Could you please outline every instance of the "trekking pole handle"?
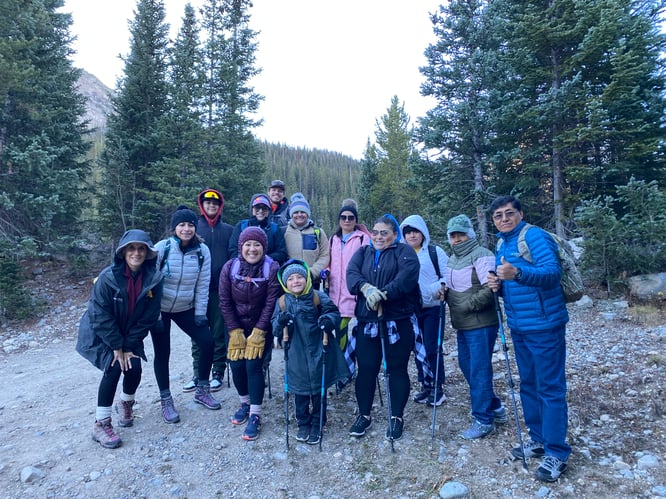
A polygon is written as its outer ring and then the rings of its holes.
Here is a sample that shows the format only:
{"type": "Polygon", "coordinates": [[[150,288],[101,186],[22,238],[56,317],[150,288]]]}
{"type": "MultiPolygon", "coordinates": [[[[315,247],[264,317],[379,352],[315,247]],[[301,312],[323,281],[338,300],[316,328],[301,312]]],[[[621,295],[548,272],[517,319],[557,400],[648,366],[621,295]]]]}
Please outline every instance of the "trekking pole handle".
{"type": "Polygon", "coordinates": [[[289,326],[290,328],[293,323],[293,320],[289,320],[289,321],[285,327],[283,329],[283,336],[282,340],[284,344],[285,343],[289,341],[289,326]]]}
{"type": "Polygon", "coordinates": [[[328,338],[328,334],[326,331],[325,326],[321,325],[320,328],[322,332],[322,342],[324,347],[328,346],[328,342],[329,342],[328,338]]]}

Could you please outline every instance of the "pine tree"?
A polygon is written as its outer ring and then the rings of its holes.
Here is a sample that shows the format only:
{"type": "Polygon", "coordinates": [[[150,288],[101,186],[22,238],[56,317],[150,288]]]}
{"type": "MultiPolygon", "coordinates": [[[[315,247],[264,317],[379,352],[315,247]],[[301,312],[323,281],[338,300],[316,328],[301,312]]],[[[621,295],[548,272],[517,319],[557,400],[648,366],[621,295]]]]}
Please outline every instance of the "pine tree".
{"type": "Polygon", "coordinates": [[[59,12],[63,5],[63,0],[46,0],[38,2],[20,2],[8,0],[3,2],[0,17],[0,100],[2,107],[0,114],[0,225],[0,237],[10,241],[25,238],[36,240],[40,250],[53,250],[55,244],[66,242],[79,233],[77,221],[81,214],[83,199],[82,193],[83,183],[88,167],[84,157],[87,147],[85,142],[86,124],[82,122],[84,113],[84,98],[76,92],[76,84],[80,71],[73,68],[70,58],[72,53],[69,27],[72,22],[71,15],[59,12]]]}
{"type": "Polygon", "coordinates": [[[156,234],[161,234],[169,211],[176,207],[162,206],[162,212],[155,211],[154,203],[150,202],[150,196],[159,190],[149,181],[156,162],[165,158],[158,132],[160,123],[169,109],[166,79],[168,48],[168,25],[164,22],[165,14],[163,2],[159,0],[139,0],[134,18],[130,23],[131,42],[129,55],[125,59],[124,75],[118,82],[117,94],[113,101],[114,113],[109,117],[106,149],[102,156],[103,176],[103,201],[100,205],[100,214],[107,232],[116,235],[129,228],[138,227],[156,234]]]}

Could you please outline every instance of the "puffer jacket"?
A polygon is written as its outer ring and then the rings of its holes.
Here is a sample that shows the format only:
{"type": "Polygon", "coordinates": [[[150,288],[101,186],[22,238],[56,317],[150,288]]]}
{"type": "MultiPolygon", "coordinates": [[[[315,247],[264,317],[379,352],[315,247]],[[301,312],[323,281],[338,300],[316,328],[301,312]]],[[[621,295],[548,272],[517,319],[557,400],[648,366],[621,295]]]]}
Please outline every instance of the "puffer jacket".
{"type": "Polygon", "coordinates": [[[269,275],[266,280],[263,275],[263,269],[264,259],[269,257],[264,257],[261,261],[253,265],[240,258],[229,260],[224,266],[220,274],[219,291],[219,305],[227,330],[242,328],[247,336],[251,333],[252,327],[271,332],[271,319],[277,298],[281,295],[281,288],[277,279],[278,263],[271,260],[269,275]],[[240,262],[238,276],[231,276],[231,267],[236,259],[240,262]]]}
{"type": "Polygon", "coordinates": [[[164,275],[164,290],[161,305],[161,312],[178,313],[194,308],[194,315],[206,315],[211,274],[211,258],[209,248],[195,237],[189,245],[183,250],[180,245],[180,241],[177,237],[171,236],[169,246],[169,254],[164,262],[164,253],[167,240],[160,241],[155,245],[158,250],[157,265],[164,275]],[[200,269],[199,265],[199,250],[204,259],[200,269]]]}
{"type": "Polygon", "coordinates": [[[137,298],[133,313],[129,317],[127,307],[128,299],[126,279],[123,275],[125,264],[122,256],[116,256],[113,265],[103,270],[96,280],[89,300],[87,309],[80,321],[79,326],[76,350],[96,367],[104,371],[109,367],[113,357],[113,351],[119,349],[136,354],[146,361],[143,341],[147,335],[151,326],[158,320],[163,289],[161,273],[156,269],[152,260],[146,260],[143,265],[142,289],[137,298]]]}
{"type": "Polygon", "coordinates": [[[448,256],[444,250],[439,246],[435,246],[435,250],[440,271],[442,275],[441,279],[437,274],[429,253],[428,246],[431,242],[428,228],[423,218],[419,215],[409,215],[400,225],[400,230],[403,231],[405,227],[413,227],[422,233],[424,237],[422,247],[418,250],[417,255],[420,264],[419,281],[423,308],[435,307],[440,305],[438,294],[444,280],[443,273],[448,261],[448,256]]]}
{"type": "Polygon", "coordinates": [[[360,229],[356,229],[350,236],[346,243],[343,246],[341,237],[337,234],[333,235],[331,242],[329,272],[330,270],[329,283],[329,296],[338,308],[342,317],[353,317],[356,304],[356,298],[348,291],[346,273],[350,261],[352,257],[361,247],[369,245],[370,241],[370,234],[360,229]]]}
{"type": "MultiPolygon", "coordinates": [[[[296,296],[288,292],[284,295],[286,311],[292,314],[294,323],[290,338],[287,367],[289,393],[303,395],[313,395],[321,392],[322,374],[324,358],[322,330],[318,327],[318,317],[327,317],[338,327],[340,320],[340,315],[337,308],[326,294],[313,289],[308,285],[306,293],[296,296]],[[320,303],[319,310],[314,305],[314,292],[319,295],[320,303]]],[[[330,337],[326,355],[326,370],[324,382],[326,388],[349,377],[350,373],[341,351],[333,337],[330,337]]],[[[279,299],[275,306],[273,317],[273,327],[276,334],[283,334],[279,330],[278,317],[281,311],[279,299]]]]}
{"type": "Polygon", "coordinates": [[[329,240],[325,232],[320,228],[316,229],[320,232],[318,237],[315,228],[315,223],[309,218],[304,226],[299,228],[295,224],[292,219],[288,222],[284,236],[287,250],[288,257],[305,261],[309,266],[315,288],[319,281],[321,271],[325,269],[329,264],[330,260],[330,247],[329,240]]]}
{"type": "Polygon", "coordinates": [[[447,289],[447,302],[449,307],[451,323],[455,329],[464,331],[498,325],[498,321],[493,294],[487,285],[489,271],[495,271],[495,262],[493,253],[480,245],[476,239],[471,239],[462,243],[452,246],[452,254],[448,261],[445,273],[447,289]]]}
{"type": "Polygon", "coordinates": [[[357,303],[355,309],[355,315],[359,322],[377,322],[377,311],[369,310],[366,306],[366,301],[361,289],[364,284],[368,283],[387,293],[387,300],[382,301],[384,320],[395,320],[408,318],[420,308],[420,292],[418,282],[420,264],[414,250],[406,244],[395,242],[380,252],[375,266],[376,249],[371,246],[365,246],[354,254],[349,264],[346,277],[348,289],[350,293],[357,296],[357,303]]]}
{"type": "Polygon", "coordinates": [[[561,327],[567,323],[569,318],[560,283],[561,271],[556,242],[544,231],[536,226],[526,232],[525,239],[533,259],[531,263],[519,256],[518,245],[519,234],[525,222],[523,221],[510,232],[497,234],[503,241],[495,255],[497,266],[501,265],[501,258],[522,270],[521,281],[510,280],[501,282],[501,289],[509,328],[513,331],[520,332],[542,331],[561,327]]]}

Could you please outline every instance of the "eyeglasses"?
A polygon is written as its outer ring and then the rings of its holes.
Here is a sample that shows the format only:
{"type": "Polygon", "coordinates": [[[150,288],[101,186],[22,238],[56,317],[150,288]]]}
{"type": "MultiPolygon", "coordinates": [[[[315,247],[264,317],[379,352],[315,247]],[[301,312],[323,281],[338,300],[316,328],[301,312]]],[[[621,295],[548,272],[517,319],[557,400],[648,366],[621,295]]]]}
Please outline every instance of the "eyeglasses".
{"type": "Polygon", "coordinates": [[[345,221],[353,221],[357,218],[353,215],[340,215],[339,218],[340,220],[345,221]]]}
{"type": "Polygon", "coordinates": [[[385,237],[392,233],[388,230],[372,230],[371,233],[372,236],[376,236],[380,235],[383,237],[385,237]]]}
{"type": "Polygon", "coordinates": [[[505,217],[509,219],[512,218],[518,214],[518,211],[512,210],[507,210],[509,211],[495,213],[492,218],[496,221],[500,221],[504,219],[505,217]]]}

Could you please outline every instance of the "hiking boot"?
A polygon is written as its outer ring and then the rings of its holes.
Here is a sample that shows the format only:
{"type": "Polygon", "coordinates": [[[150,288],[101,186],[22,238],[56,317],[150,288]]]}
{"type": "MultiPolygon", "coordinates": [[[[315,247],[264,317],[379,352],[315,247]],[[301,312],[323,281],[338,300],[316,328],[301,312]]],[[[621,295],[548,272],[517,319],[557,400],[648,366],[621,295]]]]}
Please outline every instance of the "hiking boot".
{"type": "Polygon", "coordinates": [[[470,440],[483,438],[497,430],[494,424],[484,424],[475,419],[471,426],[467,429],[461,434],[462,438],[470,440]]]}
{"type": "Polygon", "coordinates": [[[257,439],[261,428],[261,419],[259,415],[253,414],[249,417],[249,421],[242,436],[243,439],[249,441],[253,441],[257,439]]]}
{"type": "Polygon", "coordinates": [[[349,432],[350,436],[360,437],[365,435],[366,431],[371,427],[372,423],[371,419],[369,419],[362,415],[359,415],[352,426],[349,432]]]}
{"type": "Polygon", "coordinates": [[[129,427],[133,426],[134,419],[133,414],[133,406],[135,403],[135,401],[128,401],[120,400],[116,403],[115,408],[116,412],[119,416],[118,425],[122,427],[129,427]]]}
{"type": "Polygon", "coordinates": [[[306,425],[304,426],[300,426],[298,427],[298,431],[296,437],[295,437],[297,441],[302,442],[307,442],[308,439],[310,434],[311,429],[311,425],[306,425]]]}
{"type": "Polygon", "coordinates": [[[545,456],[545,451],[542,444],[531,440],[523,443],[523,448],[519,447],[514,447],[511,451],[512,456],[516,459],[523,460],[523,449],[524,447],[525,458],[532,458],[536,457],[539,458],[545,456]]]}
{"type": "Polygon", "coordinates": [[[195,376],[187,383],[183,386],[182,391],[186,393],[192,392],[196,389],[198,378],[195,376]]]}
{"type": "Polygon", "coordinates": [[[427,404],[431,406],[440,406],[446,399],[444,394],[443,387],[438,387],[437,391],[437,400],[435,400],[435,390],[433,389],[427,399],[427,404]]]}
{"type": "Polygon", "coordinates": [[[416,393],[414,397],[413,396],[413,401],[420,404],[426,404],[428,400],[432,393],[432,387],[426,385],[422,385],[422,387],[420,391],[416,393]]]}
{"type": "Polygon", "coordinates": [[[236,412],[233,416],[231,420],[232,424],[236,425],[240,425],[244,423],[248,420],[249,416],[250,408],[250,404],[242,403],[240,408],[236,412]]]}
{"type": "Polygon", "coordinates": [[[170,395],[169,397],[161,399],[161,409],[163,418],[165,422],[169,424],[178,423],[180,419],[179,415],[174,406],[173,398],[170,395]]]}
{"type": "Polygon", "coordinates": [[[500,406],[500,408],[493,410],[494,423],[497,424],[506,424],[508,421],[508,414],[505,407],[504,406],[500,406]]]}
{"type": "Polygon", "coordinates": [[[312,426],[306,443],[310,445],[315,445],[319,443],[321,439],[321,434],[320,436],[318,425],[317,427],[313,426],[312,426]]]}
{"type": "Polygon", "coordinates": [[[103,447],[112,449],[120,446],[122,442],[120,437],[114,430],[111,422],[111,418],[107,417],[99,421],[95,421],[92,433],[92,439],[97,442],[103,447]]]}
{"type": "Polygon", "coordinates": [[[224,371],[213,371],[212,376],[212,378],[210,384],[210,391],[212,392],[220,391],[223,385],[222,382],[223,381],[224,371]]]}
{"type": "Polygon", "coordinates": [[[567,463],[553,456],[547,455],[543,459],[541,464],[535,473],[538,480],[546,482],[554,482],[558,480],[562,473],[564,473],[567,468],[567,463]]]}
{"type": "Polygon", "coordinates": [[[386,435],[386,439],[395,441],[400,439],[402,437],[404,426],[404,422],[402,418],[396,417],[391,417],[391,423],[387,430],[386,435]]]}
{"type": "Polygon", "coordinates": [[[194,399],[195,402],[200,404],[211,410],[217,410],[221,409],[221,405],[211,394],[209,386],[197,386],[197,387],[194,399]]]}

